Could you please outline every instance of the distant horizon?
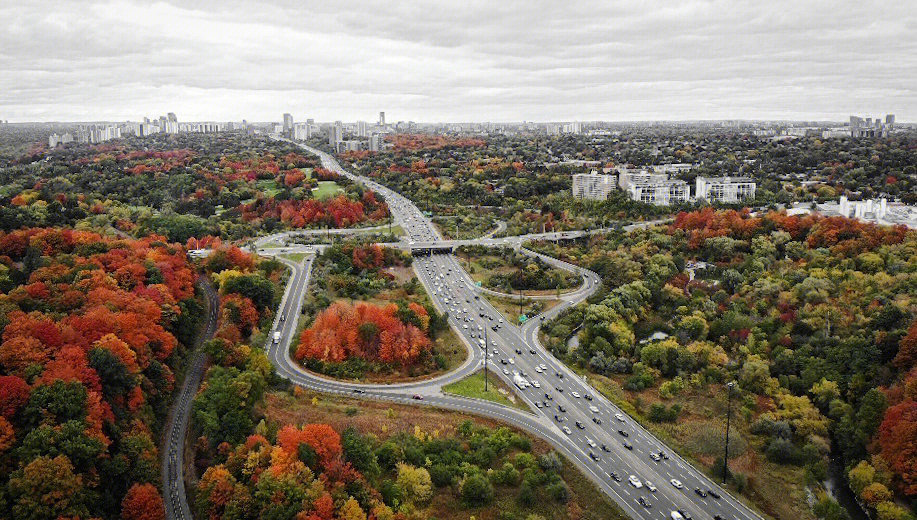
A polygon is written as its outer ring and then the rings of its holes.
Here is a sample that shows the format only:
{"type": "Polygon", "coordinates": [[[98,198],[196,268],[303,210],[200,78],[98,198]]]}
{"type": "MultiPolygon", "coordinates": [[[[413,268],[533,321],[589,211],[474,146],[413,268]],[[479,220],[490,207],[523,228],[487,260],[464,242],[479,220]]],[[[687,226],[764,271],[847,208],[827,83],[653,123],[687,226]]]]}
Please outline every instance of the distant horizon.
{"type": "MultiPolygon", "coordinates": [[[[528,119],[518,120],[505,120],[425,121],[406,119],[390,119],[386,115],[387,125],[392,126],[400,122],[412,122],[419,125],[470,124],[486,124],[509,125],[534,124],[539,125],[577,122],[587,124],[680,123],[706,123],[729,122],[752,123],[816,123],[849,124],[850,115],[864,117],[880,118],[883,122],[887,114],[895,115],[895,125],[909,125],[915,122],[902,120],[893,111],[877,115],[861,114],[850,114],[844,119],[766,119],[744,118],[686,119],[575,119],[541,120],[528,119]]],[[[143,118],[136,119],[102,119],[68,120],[59,119],[43,120],[7,121],[11,125],[42,124],[118,124],[143,122],[143,118]]],[[[183,119],[178,116],[178,122],[191,123],[216,122],[238,122],[245,121],[249,124],[258,125],[282,123],[284,114],[275,119],[253,120],[246,118],[227,118],[183,119]]],[[[378,122],[371,119],[332,119],[322,120],[308,117],[299,120],[293,113],[293,123],[301,123],[312,118],[315,124],[327,124],[340,121],[344,124],[363,122],[375,125],[378,122]]],[[[151,122],[157,121],[159,116],[144,116],[150,118],[151,122]]],[[[0,122],[7,120],[0,118],[0,122]]]]}
{"type": "Polygon", "coordinates": [[[715,121],[722,120],[831,121],[894,112],[900,121],[917,121],[917,11],[908,2],[838,0],[831,2],[712,0],[630,2],[599,0],[565,3],[514,0],[451,2],[347,0],[332,3],[279,1],[87,0],[83,2],[33,0],[0,4],[0,119],[26,122],[124,120],[168,109],[185,121],[250,119],[271,122],[286,112],[319,120],[371,121],[384,109],[391,120],[517,122],[535,118],[541,121],[715,121]]]}

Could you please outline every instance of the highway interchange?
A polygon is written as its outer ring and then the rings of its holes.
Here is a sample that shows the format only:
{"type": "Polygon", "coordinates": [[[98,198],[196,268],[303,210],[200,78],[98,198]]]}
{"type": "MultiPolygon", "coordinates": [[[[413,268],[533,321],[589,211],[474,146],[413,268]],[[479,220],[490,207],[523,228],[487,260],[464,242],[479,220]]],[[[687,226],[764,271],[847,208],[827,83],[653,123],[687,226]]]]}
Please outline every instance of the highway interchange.
{"type": "MultiPolygon", "coordinates": [[[[353,179],[384,197],[395,220],[407,234],[400,244],[388,244],[414,250],[426,248],[448,250],[462,243],[509,246],[537,256],[554,265],[581,274],[584,282],[578,289],[562,294],[560,304],[518,327],[510,323],[481,295],[487,293],[474,283],[451,253],[416,256],[412,265],[439,312],[448,313],[450,326],[465,342],[470,354],[460,367],[438,377],[400,384],[358,384],[333,380],[302,369],[291,357],[291,346],[297,341],[296,332],[314,261],[313,253],[323,247],[268,247],[304,232],[281,233],[253,241],[251,250],[274,255],[292,271],[265,348],[278,374],[299,386],[320,392],[410,404],[434,406],[493,418],[543,438],[578,467],[603,492],[613,499],[628,516],[635,519],[679,518],[672,512],[679,511],[685,518],[708,519],[762,520],[758,514],[723,490],[611,403],[547,351],[537,339],[540,324],[584,300],[602,285],[596,273],[520,248],[524,241],[541,238],[551,240],[581,237],[583,232],[549,233],[468,241],[445,241],[427,218],[408,199],[371,180],[345,171],[329,154],[304,146],[306,150],[320,157],[324,167],[353,179]],[[443,393],[442,387],[479,371],[485,362],[532,409],[532,414],[485,400],[474,399],[443,393]],[[281,255],[288,252],[307,252],[303,261],[295,262],[281,255]],[[274,332],[280,332],[279,342],[273,339],[274,332]],[[695,490],[702,490],[707,496],[701,497],[695,490]]],[[[191,517],[183,484],[182,445],[190,413],[190,398],[200,378],[188,377],[179,396],[167,432],[163,469],[168,520],[184,520],[191,517]]],[[[626,226],[626,230],[655,224],[651,222],[626,226]]],[[[310,234],[321,235],[328,231],[315,231],[310,234]]],[[[213,314],[207,329],[215,322],[213,314]]]]}
{"type": "MultiPolygon", "coordinates": [[[[469,346],[470,355],[460,367],[439,377],[403,384],[357,384],[331,380],[302,369],[289,357],[303,300],[307,292],[312,260],[311,256],[298,263],[278,257],[293,270],[274,328],[282,333],[279,343],[269,339],[266,349],[279,374],[297,384],[316,391],[454,409],[500,419],[542,437],[572,461],[632,518],[671,518],[674,510],[697,519],[761,520],[760,516],[714,483],[624,413],[553,356],[538,341],[539,316],[520,327],[504,322],[501,314],[483,296],[452,254],[434,254],[415,258],[414,269],[440,312],[448,312],[450,325],[469,346]],[[489,367],[505,381],[532,410],[531,414],[489,402],[444,394],[441,387],[479,370],[485,359],[489,367]],[[522,376],[528,385],[513,385],[522,376]]],[[[313,148],[303,147],[321,158],[322,165],[370,188],[385,198],[394,218],[406,233],[406,240],[413,248],[447,245],[434,226],[408,199],[369,179],[346,172],[332,156],[313,148]]],[[[545,321],[589,296],[602,283],[596,274],[549,257],[542,257],[554,265],[580,273],[585,281],[578,290],[562,295],[562,302],[543,315],[545,321]]],[[[494,240],[496,245],[514,245],[530,237],[508,237],[494,240]]],[[[531,237],[567,238],[571,235],[548,233],[531,237]]]]}

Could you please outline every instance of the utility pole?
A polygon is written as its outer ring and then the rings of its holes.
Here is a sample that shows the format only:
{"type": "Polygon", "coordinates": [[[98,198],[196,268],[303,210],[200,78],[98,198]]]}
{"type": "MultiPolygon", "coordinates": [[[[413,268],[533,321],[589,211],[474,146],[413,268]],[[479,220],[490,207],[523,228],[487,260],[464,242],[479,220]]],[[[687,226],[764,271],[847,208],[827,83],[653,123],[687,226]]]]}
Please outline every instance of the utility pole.
{"type": "Polygon", "coordinates": [[[484,349],[485,353],[484,360],[484,373],[485,391],[485,395],[488,391],[487,361],[488,359],[488,340],[487,342],[488,335],[486,327],[484,331],[485,333],[485,340],[484,349]]]}
{"type": "Polygon", "coordinates": [[[731,398],[733,389],[735,385],[735,381],[730,381],[727,385],[728,390],[727,407],[726,441],[724,447],[723,479],[723,484],[726,484],[728,472],[728,446],[731,412],[731,398]]]}

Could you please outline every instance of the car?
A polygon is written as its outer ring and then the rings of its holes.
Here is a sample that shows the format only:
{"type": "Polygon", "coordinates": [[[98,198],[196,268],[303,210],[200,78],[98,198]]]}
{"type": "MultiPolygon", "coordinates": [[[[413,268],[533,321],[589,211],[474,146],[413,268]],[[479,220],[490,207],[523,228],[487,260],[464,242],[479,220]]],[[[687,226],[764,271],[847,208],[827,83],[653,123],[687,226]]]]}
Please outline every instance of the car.
{"type": "MultiPolygon", "coordinates": [[[[677,513],[681,515],[684,520],[693,520],[692,516],[687,512],[679,509],[678,511],[677,509],[677,513]]],[[[717,515],[716,515],[714,516],[719,516],[717,515]]]]}
{"type": "Polygon", "coordinates": [[[535,380],[532,380],[531,382],[532,386],[536,388],[540,388],[541,386],[539,382],[535,380]]]}
{"type": "Polygon", "coordinates": [[[575,398],[579,398],[580,396],[581,395],[577,392],[574,391],[570,393],[575,398]]]}
{"type": "Polygon", "coordinates": [[[593,399],[594,398],[590,395],[592,394],[585,394],[583,397],[587,400],[592,401],[593,399]]]}
{"type": "Polygon", "coordinates": [[[594,448],[597,446],[595,442],[595,441],[591,440],[593,439],[587,438],[586,441],[589,446],[593,448],[594,448]]]}
{"type": "Polygon", "coordinates": [[[670,480],[671,485],[677,489],[681,489],[684,487],[683,486],[682,482],[674,478],[670,480]]]}
{"type": "Polygon", "coordinates": [[[543,370],[539,367],[541,366],[539,366],[535,368],[536,372],[539,373],[543,373],[543,370]]]}
{"type": "Polygon", "coordinates": [[[705,498],[707,497],[707,493],[706,491],[699,488],[695,488],[694,490],[695,494],[703,498],[705,498]]]}
{"type": "Polygon", "coordinates": [[[645,481],[644,483],[646,487],[650,492],[654,493],[658,490],[657,489],[650,481],[645,481]]]}
{"type": "Polygon", "coordinates": [[[417,400],[423,400],[423,396],[419,394],[414,394],[412,397],[412,399],[417,400]]]}
{"type": "Polygon", "coordinates": [[[562,429],[565,434],[569,435],[572,433],[570,429],[566,426],[563,426],[562,429]]]}
{"type": "Polygon", "coordinates": [[[562,405],[558,405],[558,410],[561,412],[566,412],[566,410],[564,406],[562,405]]]}
{"type": "Polygon", "coordinates": [[[556,377],[561,378],[563,378],[563,374],[559,372],[556,372],[556,377]]]}
{"type": "Polygon", "coordinates": [[[540,401],[536,401],[535,404],[536,408],[542,408],[543,405],[542,404],[540,401]]]}
{"type": "Polygon", "coordinates": [[[353,393],[358,394],[365,394],[365,390],[359,389],[355,389],[354,388],[353,393]]]}
{"type": "Polygon", "coordinates": [[[633,451],[633,446],[627,441],[623,441],[623,443],[622,444],[625,449],[633,451]]]}
{"type": "Polygon", "coordinates": [[[544,400],[543,405],[545,408],[549,408],[551,406],[549,402],[544,400]]]}
{"type": "Polygon", "coordinates": [[[490,328],[495,332],[498,330],[498,327],[495,325],[490,328]]]}
{"type": "Polygon", "coordinates": [[[492,351],[492,352],[494,355],[498,355],[499,353],[498,349],[494,348],[492,351]]]}
{"type": "Polygon", "coordinates": [[[684,516],[678,511],[671,511],[671,512],[670,516],[671,520],[686,520],[684,516]]]}
{"type": "Polygon", "coordinates": [[[717,514],[716,513],[713,517],[713,520],[724,520],[724,519],[721,515],[717,514]]]}
{"type": "Polygon", "coordinates": [[[500,362],[501,364],[505,365],[507,364],[507,360],[505,359],[501,359],[500,362]]]}
{"type": "Polygon", "coordinates": [[[533,354],[537,354],[536,353],[535,349],[529,349],[530,354],[535,355],[533,354]]]}
{"type": "Polygon", "coordinates": [[[599,409],[596,406],[592,405],[590,407],[589,405],[589,410],[593,413],[599,413],[599,409]]]}
{"type": "MultiPolygon", "coordinates": [[[[545,398],[549,400],[553,400],[553,396],[551,394],[545,393],[545,398]]],[[[561,411],[566,411],[562,409],[562,407],[561,406],[561,411]]]]}
{"type": "Polygon", "coordinates": [[[555,388],[558,392],[563,393],[563,388],[559,387],[555,387],[555,388]]]}
{"type": "Polygon", "coordinates": [[[285,320],[285,314],[281,314],[280,318],[280,322],[284,322],[285,320]]]}
{"type": "Polygon", "coordinates": [[[515,352],[518,354],[516,355],[521,355],[522,353],[521,349],[517,348],[516,347],[515,352]]]}
{"type": "Polygon", "coordinates": [[[515,365],[515,363],[514,358],[509,358],[508,362],[513,365],[515,365]]]}
{"type": "Polygon", "coordinates": [[[563,422],[564,418],[561,416],[557,414],[555,414],[554,417],[557,422],[563,422]]]}
{"type": "Polygon", "coordinates": [[[646,508],[650,508],[651,506],[651,504],[642,497],[639,497],[638,502],[641,505],[646,508]]]}
{"type": "Polygon", "coordinates": [[[668,460],[669,458],[669,457],[666,452],[662,451],[659,451],[659,454],[662,459],[668,460]]]}
{"type": "Polygon", "coordinates": [[[508,369],[504,368],[503,367],[503,371],[504,375],[509,375],[509,373],[508,369]]]}
{"type": "Polygon", "coordinates": [[[712,489],[708,489],[708,494],[715,499],[720,499],[721,497],[716,491],[712,489]]]}
{"type": "Polygon", "coordinates": [[[585,425],[583,425],[580,421],[576,421],[576,423],[575,423],[578,428],[582,430],[585,429],[585,425]]]}
{"type": "Polygon", "coordinates": [[[607,446],[606,444],[602,444],[601,447],[602,451],[609,452],[610,452],[610,450],[607,446]]]}
{"type": "Polygon", "coordinates": [[[616,413],[614,416],[618,421],[623,422],[625,421],[624,415],[620,413],[616,413]]]}
{"type": "Polygon", "coordinates": [[[651,459],[657,462],[659,462],[661,459],[658,454],[654,453],[651,453],[650,455],[651,459]]]}
{"type": "Polygon", "coordinates": [[[630,475],[628,478],[630,484],[634,487],[639,489],[643,486],[642,482],[634,475],[630,475]]]}
{"type": "Polygon", "coordinates": [[[594,452],[590,451],[589,450],[589,455],[591,459],[598,462],[600,460],[599,458],[594,452]]]}
{"type": "Polygon", "coordinates": [[[617,482],[621,482],[621,477],[615,472],[613,471],[609,473],[609,477],[610,477],[617,482]]]}
{"type": "Polygon", "coordinates": [[[626,438],[630,436],[629,435],[626,431],[619,429],[618,432],[620,435],[626,438]]]}
{"type": "Polygon", "coordinates": [[[602,423],[601,419],[597,417],[593,416],[592,419],[593,422],[598,425],[601,425],[602,423]]]}

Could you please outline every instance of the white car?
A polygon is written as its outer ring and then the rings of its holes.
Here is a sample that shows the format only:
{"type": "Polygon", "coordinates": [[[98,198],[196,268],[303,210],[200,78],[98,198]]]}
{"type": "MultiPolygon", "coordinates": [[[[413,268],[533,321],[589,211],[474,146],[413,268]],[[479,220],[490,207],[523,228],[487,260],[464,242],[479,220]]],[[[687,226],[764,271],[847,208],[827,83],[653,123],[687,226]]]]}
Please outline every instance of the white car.
{"type": "Polygon", "coordinates": [[[509,371],[505,368],[504,367],[503,372],[504,374],[508,376],[509,375],[509,371]]]}
{"type": "Polygon", "coordinates": [[[580,394],[574,391],[575,392],[571,392],[571,395],[575,398],[579,398],[580,396],[580,394]]]}
{"type": "Polygon", "coordinates": [[[671,520],[684,520],[684,517],[677,511],[671,511],[671,520]]]}
{"type": "Polygon", "coordinates": [[[588,445],[593,448],[595,448],[597,447],[596,442],[589,438],[586,439],[588,445]]]}
{"type": "Polygon", "coordinates": [[[657,489],[650,481],[645,481],[645,485],[647,489],[648,490],[653,493],[654,493],[658,490],[657,489]]]}
{"type": "Polygon", "coordinates": [[[538,373],[543,373],[543,371],[540,366],[539,366],[535,368],[535,371],[538,373]]]}
{"type": "Polygon", "coordinates": [[[536,380],[532,380],[531,383],[533,387],[537,388],[541,388],[541,387],[540,383],[536,380]]]}
{"type": "Polygon", "coordinates": [[[676,479],[671,479],[670,482],[676,489],[681,489],[684,487],[683,486],[682,482],[676,479]]]}
{"type": "Polygon", "coordinates": [[[622,422],[626,421],[625,420],[624,416],[620,413],[616,413],[614,416],[618,421],[622,422]]]}
{"type": "Polygon", "coordinates": [[[515,363],[514,358],[509,358],[508,363],[509,361],[509,363],[514,365],[515,363]]]}
{"type": "Polygon", "coordinates": [[[630,475],[628,479],[631,485],[632,485],[636,488],[640,489],[643,485],[641,481],[635,476],[634,475],[630,475]]]}
{"type": "Polygon", "coordinates": [[[564,426],[563,425],[562,430],[565,434],[569,435],[571,434],[571,430],[566,426],[564,426]]]}
{"type": "Polygon", "coordinates": [[[589,408],[589,410],[593,413],[599,413],[599,410],[596,406],[592,405],[589,408]]]}

